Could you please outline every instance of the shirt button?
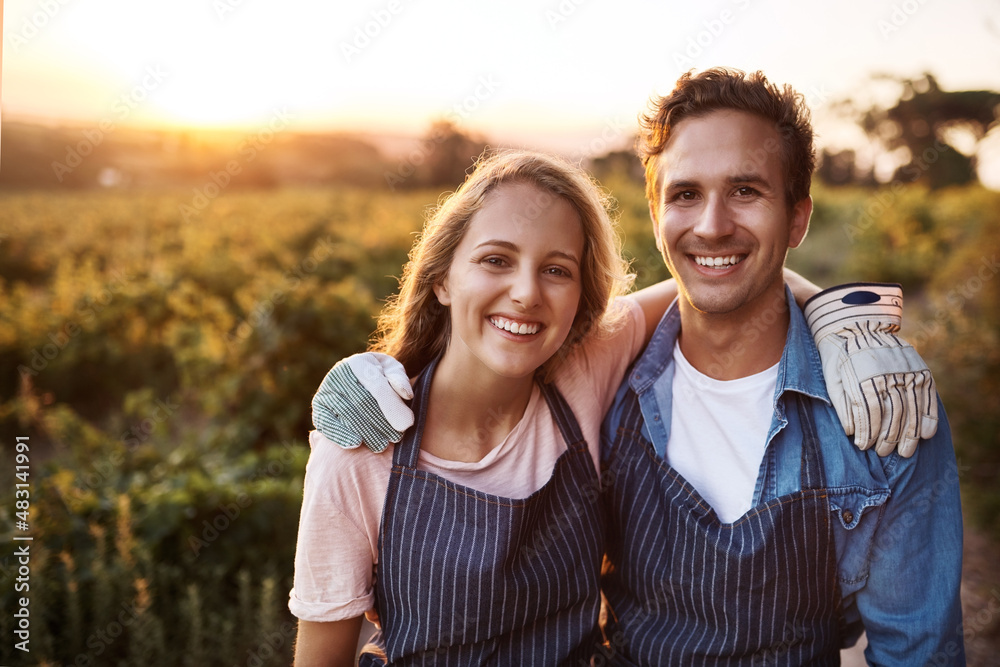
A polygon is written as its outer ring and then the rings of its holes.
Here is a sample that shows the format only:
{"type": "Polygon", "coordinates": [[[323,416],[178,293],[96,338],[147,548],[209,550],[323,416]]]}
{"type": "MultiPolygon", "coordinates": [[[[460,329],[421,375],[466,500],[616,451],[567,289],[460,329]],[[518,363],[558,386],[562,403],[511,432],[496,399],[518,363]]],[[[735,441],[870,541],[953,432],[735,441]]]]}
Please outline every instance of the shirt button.
{"type": "Polygon", "coordinates": [[[842,517],[845,523],[848,524],[852,523],[854,518],[853,513],[849,510],[843,510],[842,513],[842,517]]]}
{"type": "Polygon", "coordinates": [[[660,416],[658,413],[654,415],[654,421],[658,421],[657,422],[660,420],[660,416]]]}

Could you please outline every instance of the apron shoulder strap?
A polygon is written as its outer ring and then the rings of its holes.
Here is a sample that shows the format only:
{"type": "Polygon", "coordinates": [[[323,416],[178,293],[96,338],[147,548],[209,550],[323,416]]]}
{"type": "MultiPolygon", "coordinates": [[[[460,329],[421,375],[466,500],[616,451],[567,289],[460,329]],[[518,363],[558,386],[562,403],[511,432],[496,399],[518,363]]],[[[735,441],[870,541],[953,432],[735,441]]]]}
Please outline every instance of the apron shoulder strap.
{"type": "Polygon", "coordinates": [[[584,440],[581,428],[574,414],[563,396],[554,383],[539,382],[540,389],[559,428],[566,445],[571,446],[584,440]]]}
{"type": "Polygon", "coordinates": [[[431,380],[440,357],[437,357],[425,367],[418,377],[414,389],[414,397],[410,405],[415,417],[415,424],[404,433],[402,440],[395,446],[393,456],[393,465],[408,468],[416,468],[418,459],[422,435],[425,425],[431,380]]]}

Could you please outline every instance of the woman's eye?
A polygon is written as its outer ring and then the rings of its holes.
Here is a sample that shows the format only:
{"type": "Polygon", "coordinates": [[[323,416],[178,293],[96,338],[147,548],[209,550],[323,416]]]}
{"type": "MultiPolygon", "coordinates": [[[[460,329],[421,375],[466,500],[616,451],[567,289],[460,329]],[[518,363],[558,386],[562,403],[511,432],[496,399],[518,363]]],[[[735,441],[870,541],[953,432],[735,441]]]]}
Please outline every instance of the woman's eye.
{"type": "Polygon", "coordinates": [[[556,267],[550,267],[545,271],[552,275],[563,277],[572,277],[572,274],[566,269],[562,267],[554,266],[556,267]]]}
{"type": "Polygon", "coordinates": [[[502,267],[506,265],[506,261],[500,257],[485,257],[482,261],[487,264],[496,267],[502,267]]]}

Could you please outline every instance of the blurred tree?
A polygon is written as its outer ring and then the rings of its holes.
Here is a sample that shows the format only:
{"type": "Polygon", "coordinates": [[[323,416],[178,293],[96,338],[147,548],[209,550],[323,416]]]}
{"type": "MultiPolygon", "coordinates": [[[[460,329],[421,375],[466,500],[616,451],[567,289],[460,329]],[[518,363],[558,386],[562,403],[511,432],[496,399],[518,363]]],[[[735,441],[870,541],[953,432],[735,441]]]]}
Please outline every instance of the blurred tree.
{"type": "Polygon", "coordinates": [[[990,129],[996,125],[1000,108],[1000,93],[986,90],[958,91],[943,91],[932,74],[926,73],[920,79],[901,79],[885,75],[877,77],[898,82],[903,89],[898,100],[891,108],[873,107],[864,112],[859,122],[867,134],[889,152],[903,150],[907,155],[903,164],[897,168],[893,179],[908,182],[921,182],[933,188],[970,183],[975,180],[975,148],[990,129]],[[971,150],[966,145],[967,156],[955,143],[971,143],[971,150]]]}
{"type": "Polygon", "coordinates": [[[339,133],[304,133],[260,131],[247,133],[233,131],[157,130],[113,126],[102,131],[98,126],[54,126],[4,121],[3,161],[0,165],[0,190],[19,190],[43,188],[80,189],[163,186],[204,189],[210,183],[212,188],[268,188],[287,185],[325,185],[342,183],[364,187],[384,187],[382,173],[389,165],[376,147],[363,137],[339,133]]]}
{"type": "Polygon", "coordinates": [[[411,157],[421,152],[423,164],[419,166],[414,185],[438,187],[456,187],[464,181],[467,173],[477,157],[488,147],[483,139],[463,132],[451,119],[443,119],[434,122],[418,150],[413,153],[411,157]]]}
{"type": "Polygon", "coordinates": [[[603,182],[616,174],[624,174],[629,180],[639,184],[645,184],[645,174],[643,166],[634,149],[629,149],[611,151],[603,155],[591,158],[589,168],[592,174],[603,182]]]}
{"type": "Polygon", "coordinates": [[[856,163],[856,152],[852,148],[839,151],[832,151],[826,147],[820,153],[815,174],[816,178],[826,184],[835,186],[852,184],[875,185],[874,177],[870,169],[862,170],[856,163]]]}

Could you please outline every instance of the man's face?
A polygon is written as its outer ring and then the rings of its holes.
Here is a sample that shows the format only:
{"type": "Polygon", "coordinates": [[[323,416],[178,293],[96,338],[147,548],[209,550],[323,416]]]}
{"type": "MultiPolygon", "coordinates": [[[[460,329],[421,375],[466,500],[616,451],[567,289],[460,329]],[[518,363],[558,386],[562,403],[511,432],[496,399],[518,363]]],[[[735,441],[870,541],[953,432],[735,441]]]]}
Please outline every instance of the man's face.
{"type": "Polygon", "coordinates": [[[752,315],[767,307],[783,289],[782,269],[788,248],[797,246],[805,236],[813,203],[808,197],[789,208],[785,196],[785,178],[777,129],[758,116],[739,111],[718,110],[701,117],[684,119],[676,126],[664,151],[658,157],[658,205],[650,204],[657,244],[686,301],[699,312],[717,315],[752,315]]]}

